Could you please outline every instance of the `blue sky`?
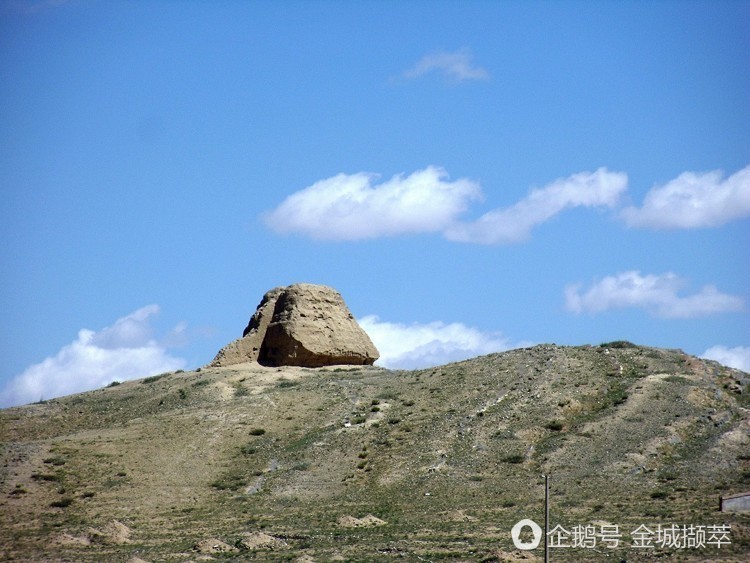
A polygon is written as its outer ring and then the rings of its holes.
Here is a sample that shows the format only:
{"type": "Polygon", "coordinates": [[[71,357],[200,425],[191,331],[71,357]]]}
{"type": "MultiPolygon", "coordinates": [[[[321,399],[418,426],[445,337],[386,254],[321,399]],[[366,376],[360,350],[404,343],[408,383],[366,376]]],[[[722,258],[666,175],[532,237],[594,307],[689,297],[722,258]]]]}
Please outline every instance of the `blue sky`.
{"type": "Polygon", "coordinates": [[[385,367],[418,367],[536,343],[593,344],[616,339],[673,348],[750,369],[750,66],[750,2],[154,2],[0,1],[0,175],[2,288],[0,406],[39,400],[167,370],[198,368],[241,332],[265,290],[302,281],[335,286],[380,349],[385,367]]]}

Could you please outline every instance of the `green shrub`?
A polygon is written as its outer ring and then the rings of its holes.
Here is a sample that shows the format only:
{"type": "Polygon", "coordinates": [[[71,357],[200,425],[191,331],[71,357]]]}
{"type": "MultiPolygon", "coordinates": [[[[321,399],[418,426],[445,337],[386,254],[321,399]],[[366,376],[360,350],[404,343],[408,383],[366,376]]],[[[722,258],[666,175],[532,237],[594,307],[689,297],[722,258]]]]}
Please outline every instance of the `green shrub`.
{"type": "Polygon", "coordinates": [[[614,341],[600,344],[599,346],[603,348],[623,349],[632,348],[636,348],[638,346],[628,341],[622,340],[617,340],[619,341],[614,341]]]}
{"type": "Polygon", "coordinates": [[[39,481],[58,482],[62,481],[62,476],[60,473],[50,474],[43,474],[35,473],[31,475],[32,479],[39,481]]]}
{"type": "Polygon", "coordinates": [[[617,406],[623,404],[627,401],[628,397],[628,393],[623,389],[615,389],[609,392],[609,397],[612,401],[613,405],[617,406]]]}
{"type": "Polygon", "coordinates": [[[236,490],[248,484],[247,483],[246,479],[239,475],[227,475],[218,479],[211,483],[211,486],[219,490],[236,490]]]}
{"type": "Polygon", "coordinates": [[[54,457],[47,458],[43,460],[44,463],[56,466],[61,466],[65,464],[66,460],[60,456],[56,456],[54,457]]]}
{"type": "Polygon", "coordinates": [[[525,456],[520,454],[510,454],[512,455],[505,456],[503,459],[504,462],[512,464],[518,464],[522,463],[525,459],[525,456]]]}
{"type": "Polygon", "coordinates": [[[144,378],[141,383],[144,384],[150,384],[156,382],[165,377],[169,374],[168,373],[164,373],[162,374],[156,375],[144,378]]]}
{"type": "Polygon", "coordinates": [[[260,436],[265,434],[266,430],[262,428],[257,428],[250,430],[249,434],[255,436],[260,436]]]}

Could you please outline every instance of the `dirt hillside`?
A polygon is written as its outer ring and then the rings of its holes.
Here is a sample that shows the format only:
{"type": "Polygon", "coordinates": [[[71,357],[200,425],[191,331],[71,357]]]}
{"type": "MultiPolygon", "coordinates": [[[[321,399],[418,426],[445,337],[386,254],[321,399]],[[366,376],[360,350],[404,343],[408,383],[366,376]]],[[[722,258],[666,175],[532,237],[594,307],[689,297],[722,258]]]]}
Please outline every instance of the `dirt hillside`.
{"type": "Polygon", "coordinates": [[[750,515],[718,512],[719,497],[750,490],[750,376],[683,353],[616,342],[597,346],[565,347],[542,345],[419,371],[390,371],[375,367],[271,368],[250,364],[165,374],[46,402],[0,411],[0,559],[24,561],[194,561],[210,559],[250,561],[541,561],[542,550],[519,551],[511,540],[512,525],[525,518],[544,524],[544,475],[550,475],[551,527],[596,531],[596,545],[552,548],[553,561],[637,561],[659,559],[687,561],[742,561],[750,558],[750,515]],[[642,525],[653,531],[673,524],[716,533],[729,528],[728,541],[690,548],[676,540],[645,549],[635,549],[633,531],[642,525]],[[616,545],[605,543],[602,534],[616,527],[622,537],[616,545]]]}

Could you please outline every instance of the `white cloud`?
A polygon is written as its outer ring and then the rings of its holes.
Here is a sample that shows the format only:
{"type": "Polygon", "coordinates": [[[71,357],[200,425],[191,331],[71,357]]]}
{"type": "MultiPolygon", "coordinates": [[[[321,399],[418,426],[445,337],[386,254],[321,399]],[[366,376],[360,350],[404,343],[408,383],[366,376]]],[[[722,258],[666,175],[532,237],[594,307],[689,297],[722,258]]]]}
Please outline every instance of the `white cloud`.
{"type": "Polygon", "coordinates": [[[599,313],[610,309],[633,307],[641,308],[658,317],[667,318],[691,318],[742,310],[745,306],[742,298],[721,293],[712,285],[705,286],[697,293],[683,297],[677,294],[686,284],[685,280],[670,272],[658,275],[642,275],[637,271],[628,271],[612,276],[608,276],[590,286],[585,292],[581,292],[581,284],[570,285],[565,289],[566,307],[574,313],[599,313]]]}
{"type": "Polygon", "coordinates": [[[730,348],[720,345],[716,345],[706,350],[701,357],[707,359],[714,360],[722,364],[745,372],[750,374],[750,347],[745,347],[741,346],[730,348]]]}
{"type": "Polygon", "coordinates": [[[714,171],[702,174],[686,172],[662,186],[657,186],[648,192],[641,208],[629,207],[623,210],[622,215],[627,224],[632,227],[643,227],[661,229],[713,227],[722,225],[728,222],[750,216],[750,165],[723,180],[722,171],[714,171]]]}
{"type": "Polygon", "coordinates": [[[370,337],[380,353],[380,357],[376,364],[382,367],[404,369],[418,369],[466,359],[480,355],[508,350],[513,347],[506,338],[502,337],[499,333],[487,332],[459,323],[446,324],[438,321],[424,324],[417,323],[409,325],[379,321],[379,316],[369,315],[358,320],[360,325],[370,337]]]}
{"type": "Polygon", "coordinates": [[[481,190],[477,184],[465,178],[450,182],[446,170],[431,166],[405,177],[398,175],[374,187],[375,175],[364,173],[350,175],[342,174],[322,180],[288,197],[264,218],[267,225],[278,232],[299,232],[318,239],[339,240],[359,240],[399,234],[423,232],[439,232],[455,221],[456,216],[466,209],[469,201],[481,197],[481,190]]]}
{"type": "Polygon", "coordinates": [[[456,241],[489,244],[505,244],[519,242],[529,238],[532,229],[568,208],[575,207],[614,207],[627,186],[627,175],[623,173],[611,172],[604,168],[600,168],[594,172],[581,172],[565,178],[558,179],[542,188],[532,190],[529,195],[510,207],[492,210],[471,223],[455,224],[446,231],[446,238],[456,241]]]}
{"type": "MultiPolygon", "coordinates": [[[[0,406],[12,406],[102,387],[116,380],[121,381],[184,368],[184,359],[170,356],[163,345],[153,338],[151,319],[160,312],[158,305],[149,305],[117,320],[113,325],[98,332],[86,329],[81,329],[76,340],[62,348],[56,355],[30,367],[10,381],[0,393],[0,406]]],[[[176,332],[181,332],[185,327],[178,327],[176,332]]]]}
{"type": "Polygon", "coordinates": [[[487,244],[506,244],[519,242],[528,238],[533,228],[570,207],[613,207],[627,186],[627,175],[600,168],[595,173],[583,172],[555,181],[540,189],[534,189],[523,199],[511,207],[490,211],[475,221],[459,223],[458,218],[468,207],[470,202],[482,198],[481,188],[477,183],[465,178],[450,182],[446,171],[440,167],[430,166],[406,176],[398,175],[387,181],[373,187],[374,175],[365,173],[339,175],[322,180],[286,198],[279,206],[264,216],[265,223],[277,232],[298,232],[318,239],[337,240],[359,240],[410,233],[441,232],[448,240],[487,244]]]}
{"type": "Polygon", "coordinates": [[[415,78],[434,71],[442,72],[444,76],[457,81],[472,80],[483,80],[489,78],[489,73],[483,68],[473,65],[471,52],[468,49],[464,48],[454,52],[450,52],[440,51],[428,54],[418,61],[414,67],[403,73],[406,78],[415,78]]]}

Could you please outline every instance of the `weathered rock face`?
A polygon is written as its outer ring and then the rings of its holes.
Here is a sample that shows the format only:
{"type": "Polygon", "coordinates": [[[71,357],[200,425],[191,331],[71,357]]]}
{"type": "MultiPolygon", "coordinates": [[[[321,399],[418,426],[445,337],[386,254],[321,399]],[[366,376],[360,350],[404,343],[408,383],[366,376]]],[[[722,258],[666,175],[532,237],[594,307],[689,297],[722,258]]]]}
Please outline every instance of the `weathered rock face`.
{"type": "Polygon", "coordinates": [[[279,366],[288,365],[310,367],[345,364],[356,365],[371,365],[380,355],[367,335],[357,323],[339,293],[327,286],[302,283],[274,289],[266,293],[240,339],[233,342],[223,348],[209,365],[215,367],[253,361],[266,365],[279,366]]]}
{"type": "Polygon", "coordinates": [[[259,353],[266,330],[272,319],[275,305],[279,295],[287,288],[277,287],[267,292],[263,297],[255,312],[252,316],[248,325],[243,332],[243,337],[230,343],[220,350],[209,366],[216,367],[231,365],[258,360],[259,353]]]}

